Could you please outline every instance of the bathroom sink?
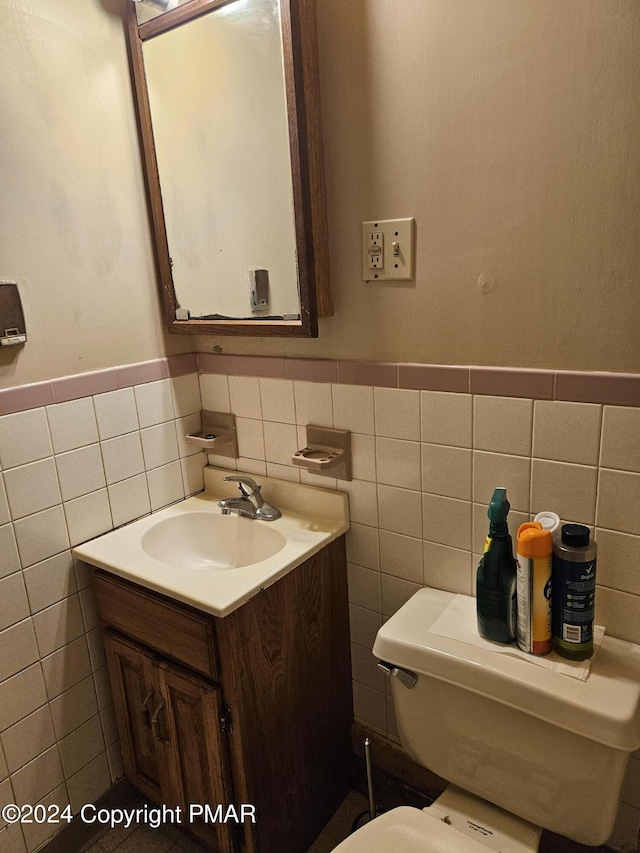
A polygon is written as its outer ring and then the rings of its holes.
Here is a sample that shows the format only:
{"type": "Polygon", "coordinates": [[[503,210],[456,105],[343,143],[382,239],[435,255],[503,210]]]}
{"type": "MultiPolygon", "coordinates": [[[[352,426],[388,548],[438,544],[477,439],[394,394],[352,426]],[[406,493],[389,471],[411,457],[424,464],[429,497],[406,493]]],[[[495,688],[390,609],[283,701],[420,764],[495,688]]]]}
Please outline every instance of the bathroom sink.
{"type": "Polygon", "coordinates": [[[235,515],[218,515],[211,512],[195,511],[172,516],[158,521],[141,536],[141,547],[148,555],[175,568],[202,571],[219,571],[237,569],[261,562],[280,552],[286,544],[286,538],[280,531],[268,526],[267,522],[255,521],[235,515]]]}
{"type": "Polygon", "coordinates": [[[224,617],[301,564],[349,529],[348,502],[346,493],[265,477],[258,478],[266,500],[281,511],[282,516],[274,521],[244,518],[234,513],[223,515],[218,504],[219,499],[234,496],[235,484],[224,481],[224,477],[239,473],[207,466],[204,470],[205,491],[73,548],[74,556],[90,564],[219,617],[224,617]]]}

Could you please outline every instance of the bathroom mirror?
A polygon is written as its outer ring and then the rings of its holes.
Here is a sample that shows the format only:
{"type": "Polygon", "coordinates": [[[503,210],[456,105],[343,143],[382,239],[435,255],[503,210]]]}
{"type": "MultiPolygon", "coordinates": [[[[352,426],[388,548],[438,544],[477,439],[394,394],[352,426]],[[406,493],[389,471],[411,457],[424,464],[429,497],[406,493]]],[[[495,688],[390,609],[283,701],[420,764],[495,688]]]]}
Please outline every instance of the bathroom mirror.
{"type": "Polygon", "coordinates": [[[317,336],[317,318],[332,315],[318,77],[314,0],[187,0],[171,10],[151,15],[141,3],[127,0],[126,20],[133,84],[158,270],[169,331],[176,333],[269,336],[317,336]]]}

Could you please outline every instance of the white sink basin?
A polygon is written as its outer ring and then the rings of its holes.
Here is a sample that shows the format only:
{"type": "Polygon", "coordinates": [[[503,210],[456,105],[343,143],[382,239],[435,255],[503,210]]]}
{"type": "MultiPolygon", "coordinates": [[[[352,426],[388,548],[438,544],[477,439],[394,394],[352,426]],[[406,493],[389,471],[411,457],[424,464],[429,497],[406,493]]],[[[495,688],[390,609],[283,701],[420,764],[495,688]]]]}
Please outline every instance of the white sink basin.
{"type": "Polygon", "coordinates": [[[208,511],[194,511],[172,516],[159,520],[141,536],[141,547],[150,556],[177,569],[184,569],[200,571],[221,571],[241,568],[264,561],[281,551],[286,544],[286,538],[280,531],[272,528],[265,522],[258,522],[235,515],[218,515],[208,511]]]}
{"type": "Polygon", "coordinates": [[[272,522],[242,518],[236,514],[222,515],[218,502],[221,498],[234,496],[235,483],[223,482],[224,477],[239,472],[206,467],[204,492],[74,548],[73,555],[90,564],[220,617],[228,615],[252,597],[298,566],[349,529],[348,502],[346,493],[263,477],[257,478],[266,500],[282,512],[282,517],[272,522]]]}

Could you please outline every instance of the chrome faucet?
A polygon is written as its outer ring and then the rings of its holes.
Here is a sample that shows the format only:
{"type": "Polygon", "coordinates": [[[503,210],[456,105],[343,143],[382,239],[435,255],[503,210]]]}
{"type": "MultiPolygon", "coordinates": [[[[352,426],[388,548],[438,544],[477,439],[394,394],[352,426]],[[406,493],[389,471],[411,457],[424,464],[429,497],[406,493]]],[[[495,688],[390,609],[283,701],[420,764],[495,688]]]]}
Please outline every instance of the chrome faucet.
{"type": "Polygon", "coordinates": [[[243,476],[226,476],[223,481],[237,482],[241,494],[240,498],[226,498],[219,501],[218,505],[221,509],[223,515],[227,515],[233,512],[248,518],[269,521],[274,521],[281,517],[281,511],[267,503],[261,496],[261,488],[252,478],[243,476]]]}

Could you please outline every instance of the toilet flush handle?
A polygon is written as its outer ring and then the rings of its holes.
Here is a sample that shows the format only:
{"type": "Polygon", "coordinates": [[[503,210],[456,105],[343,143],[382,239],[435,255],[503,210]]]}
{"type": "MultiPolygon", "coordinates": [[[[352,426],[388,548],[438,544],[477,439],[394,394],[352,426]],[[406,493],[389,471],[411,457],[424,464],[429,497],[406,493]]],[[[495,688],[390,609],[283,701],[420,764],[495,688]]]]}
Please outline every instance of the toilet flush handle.
{"type": "Polygon", "coordinates": [[[378,666],[386,675],[396,677],[403,685],[409,689],[413,688],[417,682],[417,678],[416,674],[410,671],[393,665],[384,661],[379,661],[378,666]]]}

